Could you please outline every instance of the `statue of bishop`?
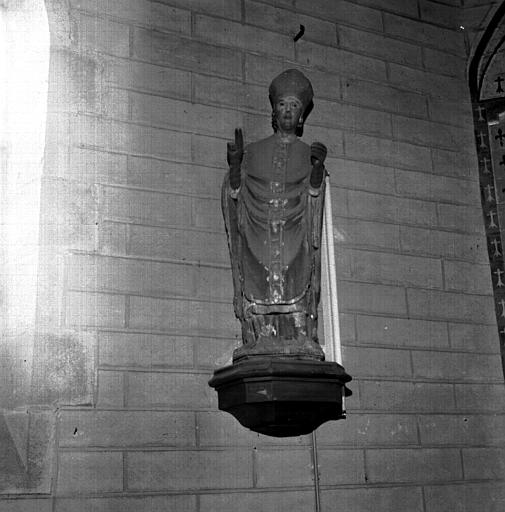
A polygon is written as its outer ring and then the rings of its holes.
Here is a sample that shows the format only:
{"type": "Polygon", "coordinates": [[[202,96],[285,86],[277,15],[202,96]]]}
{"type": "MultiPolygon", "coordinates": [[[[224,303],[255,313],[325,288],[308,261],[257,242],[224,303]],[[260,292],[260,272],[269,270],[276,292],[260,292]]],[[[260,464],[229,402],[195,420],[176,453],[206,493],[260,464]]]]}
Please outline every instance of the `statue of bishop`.
{"type": "Polygon", "coordinates": [[[326,171],[324,166],[327,150],[321,142],[314,142],[309,146],[299,139],[303,132],[303,126],[313,106],[313,91],[311,83],[304,74],[295,69],[289,69],[274,78],[269,88],[269,97],[272,108],[273,135],[245,146],[241,129],[235,129],[235,141],[227,145],[227,159],[229,166],[222,188],[222,203],[232,267],[234,291],[234,311],[241,323],[243,346],[234,351],[234,361],[260,356],[278,356],[321,361],[325,358],[317,337],[318,306],[320,298],[321,240],[326,171]]]}

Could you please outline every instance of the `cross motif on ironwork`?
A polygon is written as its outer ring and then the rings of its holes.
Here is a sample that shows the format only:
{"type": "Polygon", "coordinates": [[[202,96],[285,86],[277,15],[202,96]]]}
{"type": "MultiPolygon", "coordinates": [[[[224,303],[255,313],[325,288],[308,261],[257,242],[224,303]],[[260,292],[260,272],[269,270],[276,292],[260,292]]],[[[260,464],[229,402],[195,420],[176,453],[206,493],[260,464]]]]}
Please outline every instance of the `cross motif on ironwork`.
{"type": "Polygon", "coordinates": [[[483,167],[484,165],[483,173],[486,174],[490,174],[490,171],[488,167],[488,163],[490,163],[490,159],[485,157],[482,159],[483,167]]]}
{"type": "Polygon", "coordinates": [[[499,139],[500,146],[504,147],[503,146],[504,144],[503,141],[504,137],[505,139],[505,135],[503,132],[501,128],[500,127],[497,131],[498,135],[495,136],[495,140],[499,139]]]}
{"type": "Polygon", "coordinates": [[[481,131],[477,134],[477,138],[479,139],[479,147],[482,148],[487,148],[487,146],[485,142],[485,133],[481,131]]]}
{"type": "Polygon", "coordinates": [[[501,76],[499,76],[493,81],[497,83],[497,87],[496,92],[499,93],[503,93],[504,91],[501,85],[504,80],[501,76]]]}
{"type": "Polygon", "coordinates": [[[485,112],[485,110],[482,106],[478,106],[475,110],[478,114],[478,121],[485,121],[485,119],[483,116],[483,112],[485,112]]]}
{"type": "Polygon", "coordinates": [[[494,219],[495,216],[497,212],[495,211],[490,211],[487,215],[490,219],[490,224],[489,222],[488,228],[496,228],[499,227],[495,224],[494,219]]]}
{"type": "Polygon", "coordinates": [[[492,273],[496,275],[497,275],[497,281],[496,286],[499,287],[503,287],[505,286],[501,278],[501,275],[505,273],[505,272],[499,269],[492,273]]]}
{"type": "Polygon", "coordinates": [[[505,153],[503,156],[502,154],[502,159],[499,163],[499,165],[505,165],[505,153]]]}
{"type": "Polygon", "coordinates": [[[499,246],[501,243],[501,241],[495,238],[490,242],[490,245],[492,245],[494,249],[494,253],[493,256],[496,257],[502,255],[501,250],[500,252],[499,246]]]}
{"type": "Polygon", "coordinates": [[[494,202],[495,200],[493,195],[492,194],[493,189],[494,191],[494,187],[489,184],[485,187],[484,186],[484,190],[487,194],[487,198],[485,199],[489,202],[494,202]]]}

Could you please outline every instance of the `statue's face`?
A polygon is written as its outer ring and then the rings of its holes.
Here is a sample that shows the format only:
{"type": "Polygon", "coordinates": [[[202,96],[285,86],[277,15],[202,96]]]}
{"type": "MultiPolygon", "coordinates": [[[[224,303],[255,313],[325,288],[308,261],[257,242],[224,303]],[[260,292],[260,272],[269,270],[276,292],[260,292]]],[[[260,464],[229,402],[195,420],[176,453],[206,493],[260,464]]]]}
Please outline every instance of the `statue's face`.
{"type": "Polygon", "coordinates": [[[277,102],[274,107],[278,127],[281,131],[289,133],[294,133],[302,114],[302,102],[294,96],[282,96],[277,102]]]}

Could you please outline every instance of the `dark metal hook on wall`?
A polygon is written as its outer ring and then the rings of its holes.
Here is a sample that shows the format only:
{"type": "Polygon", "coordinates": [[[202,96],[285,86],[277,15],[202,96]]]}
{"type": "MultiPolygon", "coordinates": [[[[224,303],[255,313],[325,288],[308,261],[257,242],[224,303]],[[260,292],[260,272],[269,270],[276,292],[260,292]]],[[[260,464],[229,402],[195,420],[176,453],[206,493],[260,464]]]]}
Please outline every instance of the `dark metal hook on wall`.
{"type": "Polygon", "coordinates": [[[296,42],[304,35],[305,31],[305,27],[304,25],[300,25],[300,29],[298,33],[293,37],[294,42],[296,42]]]}

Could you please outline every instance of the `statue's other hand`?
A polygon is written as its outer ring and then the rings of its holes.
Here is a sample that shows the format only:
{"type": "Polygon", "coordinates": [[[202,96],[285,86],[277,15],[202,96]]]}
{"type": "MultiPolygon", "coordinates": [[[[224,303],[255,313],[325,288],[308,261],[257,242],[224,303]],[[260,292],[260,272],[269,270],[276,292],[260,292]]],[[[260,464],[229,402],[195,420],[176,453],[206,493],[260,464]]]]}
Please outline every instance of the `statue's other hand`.
{"type": "Polygon", "coordinates": [[[227,161],[231,169],[232,168],[239,168],[242,162],[243,157],[244,153],[244,147],[242,131],[239,127],[235,131],[235,141],[232,143],[227,143],[227,161]]]}
{"type": "Polygon", "coordinates": [[[313,142],[311,145],[311,162],[313,166],[323,166],[325,159],[327,155],[327,149],[325,145],[319,142],[313,142]]]}

